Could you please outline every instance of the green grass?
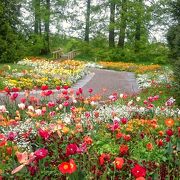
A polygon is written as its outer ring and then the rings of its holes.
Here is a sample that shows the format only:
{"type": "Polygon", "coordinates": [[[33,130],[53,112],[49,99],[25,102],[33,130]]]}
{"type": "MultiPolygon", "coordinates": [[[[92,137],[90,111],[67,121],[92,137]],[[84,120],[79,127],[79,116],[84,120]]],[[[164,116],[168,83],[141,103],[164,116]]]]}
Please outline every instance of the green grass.
{"type": "Polygon", "coordinates": [[[24,70],[29,70],[33,68],[28,66],[16,64],[11,63],[7,63],[5,64],[0,64],[0,70],[3,71],[12,72],[14,70],[18,70],[16,71],[20,72],[24,70]]]}

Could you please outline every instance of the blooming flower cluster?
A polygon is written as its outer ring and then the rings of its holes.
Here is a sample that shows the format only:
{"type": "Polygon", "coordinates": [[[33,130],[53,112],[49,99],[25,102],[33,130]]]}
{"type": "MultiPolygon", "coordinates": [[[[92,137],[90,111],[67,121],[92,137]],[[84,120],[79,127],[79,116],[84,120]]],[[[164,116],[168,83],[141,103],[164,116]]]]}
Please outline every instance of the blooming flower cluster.
{"type": "Polygon", "coordinates": [[[176,180],[179,176],[179,149],[180,127],[180,110],[175,107],[175,99],[170,96],[161,105],[156,106],[157,102],[162,99],[162,94],[152,94],[142,99],[139,95],[131,97],[126,94],[111,94],[107,100],[103,101],[99,95],[92,95],[93,89],[88,90],[89,96],[84,96],[84,90],[81,88],[74,90],[70,89],[69,86],[56,86],[57,96],[52,98],[54,95],[47,85],[41,85],[41,90],[40,97],[33,97],[27,91],[23,97],[18,102],[19,88],[5,88],[7,102],[0,105],[0,179],[68,179],[131,179],[138,180],[165,179],[167,178],[176,180]]]}
{"type": "Polygon", "coordinates": [[[126,71],[134,72],[138,74],[146,73],[146,72],[159,70],[161,68],[160,65],[155,64],[153,65],[148,65],[138,64],[132,63],[116,62],[107,62],[101,61],[99,64],[103,66],[104,68],[108,68],[117,70],[126,71]]]}
{"type": "Polygon", "coordinates": [[[44,84],[48,85],[48,86],[53,88],[58,85],[72,85],[88,73],[87,68],[83,62],[71,60],[68,60],[60,62],[54,62],[43,59],[39,59],[33,60],[29,59],[25,59],[23,60],[18,62],[19,65],[24,65],[32,68],[29,70],[25,70],[21,72],[15,71],[15,70],[11,73],[5,73],[3,78],[2,79],[4,85],[10,87],[18,87],[22,89],[26,89],[27,88],[32,89],[36,87],[38,88],[39,87],[44,84]]]}

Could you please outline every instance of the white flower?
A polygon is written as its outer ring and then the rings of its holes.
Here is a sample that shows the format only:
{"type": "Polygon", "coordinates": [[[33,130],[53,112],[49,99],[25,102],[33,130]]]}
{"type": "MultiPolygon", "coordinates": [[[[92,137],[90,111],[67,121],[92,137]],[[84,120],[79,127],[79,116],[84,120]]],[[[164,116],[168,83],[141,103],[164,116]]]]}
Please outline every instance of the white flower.
{"type": "Polygon", "coordinates": [[[62,104],[59,104],[59,108],[60,110],[64,107],[63,106],[62,104]]]}
{"type": "Polygon", "coordinates": [[[120,98],[123,98],[125,96],[122,94],[120,94],[120,98]]]}
{"type": "Polygon", "coordinates": [[[34,111],[34,107],[32,106],[28,106],[28,110],[30,111],[34,111]]]}
{"type": "Polygon", "coordinates": [[[140,101],[141,98],[140,97],[136,97],[136,100],[137,102],[140,101]]]}
{"type": "Polygon", "coordinates": [[[7,112],[5,105],[1,105],[0,108],[0,112],[3,112],[1,113],[7,112]]]}
{"type": "Polygon", "coordinates": [[[40,109],[36,109],[35,111],[36,115],[40,116],[42,114],[42,110],[40,109]]]}
{"type": "Polygon", "coordinates": [[[133,104],[133,100],[132,100],[128,102],[128,106],[131,106],[133,104]]]}
{"type": "Polygon", "coordinates": [[[26,109],[25,108],[25,104],[24,103],[20,103],[19,105],[18,103],[18,107],[22,110],[26,109]]]}

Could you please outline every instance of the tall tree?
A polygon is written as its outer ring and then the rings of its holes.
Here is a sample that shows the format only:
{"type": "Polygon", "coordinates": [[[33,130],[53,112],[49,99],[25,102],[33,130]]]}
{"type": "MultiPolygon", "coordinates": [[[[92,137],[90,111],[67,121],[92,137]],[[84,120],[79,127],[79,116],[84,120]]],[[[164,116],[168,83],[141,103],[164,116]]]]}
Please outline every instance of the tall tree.
{"type": "Polygon", "coordinates": [[[143,0],[137,0],[136,16],[136,20],[134,21],[136,21],[135,26],[136,26],[135,31],[135,52],[139,52],[139,47],[140,49],[139,45],[141,38],[141,34],[142,18],[142,14],[143,0]]]}
{"type": "Polygon", "coordinates": [[[41,29],[41,25],[40,21],[41,23],[40,12],[40,0],[33,0],[34,14],[34,20],[35,18],[34,23],[34,32],[35,34],[39,34],[39,33],[41,29]]]}
{"type": "Polygon", "coordinates": [[[88,42],[89,42],[90,27],[90,16],[91,4],[91,0],[87,0],[87,5],[86,14],[86,18],[85,33],[85,41],[88,42]]]}
{"type": "Polygon", "coordinates": [[[110,0],[110,15],[109,30],[109,47],[115,47],[115,40],[114,42],[115,36],[115,7],[116,5],[114,0],[110,0]]]}
{"type": "Polygon", "coordinates": [[[44,33],[45,37],[44,40],[45,38],[45,48],[43,53],[48,54],[50,51],[50,43],[49,39],[50,29],[49,30],[50,26],[50,0],[46,0],[45,3],[45,16],[44,18],[45,22],[44,26],[45,24],[45,35],[44,33]]]}
{"type": "Polygon", "coordinates": [[[21,48],[22,48],[22,45],[19,39],[20,39],[21,35],[20,31],[21,25],[19,20],[20,12],[20,1],[18,0],[1,0],[0,3],[0,62],[12,62],[16,61],[20,59],[23,51],[21,48]]]}
{"type": "Polygon", "coordinates": [[[127,19],[127,0],[122,0],[120,14],[121,18],[120,16],[120,26],[119,37],[118,46],[121,48],[125,47],[124,46],[125,41],[125,37],[127,22],[126,23],[127,19]]]}

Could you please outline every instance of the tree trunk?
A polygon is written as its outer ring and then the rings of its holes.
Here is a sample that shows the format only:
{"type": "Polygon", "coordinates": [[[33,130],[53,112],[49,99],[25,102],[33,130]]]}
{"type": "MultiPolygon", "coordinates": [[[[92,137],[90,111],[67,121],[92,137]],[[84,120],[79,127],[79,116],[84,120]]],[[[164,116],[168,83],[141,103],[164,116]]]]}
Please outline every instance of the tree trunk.
{"type": "Polygon", "coordinates": [[[121,10],[120,29],[119,36],[118,47],[123,48],[124,48],[125,40],[126,26],[126,20],[127,6],[127,0],[123,0],[122,3],[121,10]]]}
{"type": "Polygon", "coordinates": [[[47,55],[50,51],[50,47],[49,36],[50,31],[49,33],[50,19],[50,0],[46,0],[46,6],[45,21],[45,52],[47,55]]]}
{"type": "MultiPolygon", "coordinates": [[[[140,13],[137,9],[137,18],[136,23],[135,38],[135,52],[139,52],[140,48],[139,44],[141,39],[141,30],[142,16],[141,11],[140,13]]],[[[138,0],[139,6],[140,7],[144,6],[143,5],[143,0],[138,0]]]]}
{"type": "Polygon", "coordinates": [[[35,15],[34,28],[34,33],[37,34],[39,33],[39,29],[40,15],[40,0],[34,0],[33,4],[34,2],[34,11],[35,15]]]}
{"type": "Polygon", "coordinates": [[[114,42],[115,35],[115,31],[114,33],[115,29],[114,31],[115,17],[115,2],[112,1],[114,0],[111,0],[110,5],[110,17],[109,32],[109,47],[114,47],[115,45],[115,40],[114,42]]]}
{"type": "Polygon", "coordinates": [[[90,27],[90,14],[91,4],[91,0],[87,0],[87,5],[86,16],[86,20],[85,35],[85,41],[88,42],[89,42],[90,27]]]}

